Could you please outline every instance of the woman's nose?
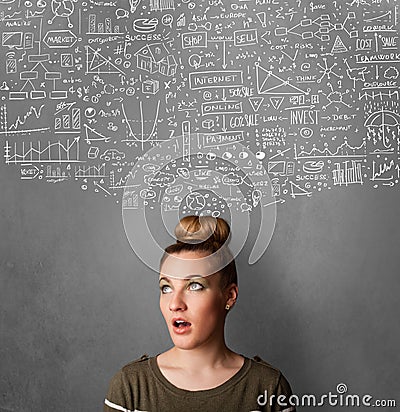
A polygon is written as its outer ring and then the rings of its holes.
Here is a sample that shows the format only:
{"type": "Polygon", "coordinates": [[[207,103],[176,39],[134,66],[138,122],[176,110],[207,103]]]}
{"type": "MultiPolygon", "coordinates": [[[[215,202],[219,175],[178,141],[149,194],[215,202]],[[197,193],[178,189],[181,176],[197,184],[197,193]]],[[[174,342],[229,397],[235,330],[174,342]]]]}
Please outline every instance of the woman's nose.
{"type": "Polygon", "coordinates": [[[174,311],[185,310],[187,307],[182,293],[180,292],[174,292],[171,297],[169,304],[169,307],[170,311],[174,311]]]}

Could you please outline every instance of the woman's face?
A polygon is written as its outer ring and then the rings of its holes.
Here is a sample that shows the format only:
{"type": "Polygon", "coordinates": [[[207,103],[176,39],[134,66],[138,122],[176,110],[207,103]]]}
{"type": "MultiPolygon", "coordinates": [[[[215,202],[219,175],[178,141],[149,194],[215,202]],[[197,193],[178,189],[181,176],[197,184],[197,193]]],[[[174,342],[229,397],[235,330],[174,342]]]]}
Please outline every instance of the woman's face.
{"type": "Polygon", "coordinates": [[[206,267],[202,268],[199,262],[194,266],[190,259],[196,259],[203,256],[195,252],[184,251],[174,256],[179,256],[180,260],[168,258],[163,263],[159,280],[160,288],[160,308],[175,346],[184,349],[192,349],[205,346],[210,343],[217,342],[223,338],[224,324],[226,313],[225,305],[228,303],[233,304],[226,292],[222,291],[220,287],[220,273],[202,277],[202,273],[208,273],[206,267]],[[166,274],[180,273],[179,279],[166,274]],[[182,273],[188,273],[187,278],[182,278],[182,273]],[[194,274],[193,267],[197,268],[194,274]]]}

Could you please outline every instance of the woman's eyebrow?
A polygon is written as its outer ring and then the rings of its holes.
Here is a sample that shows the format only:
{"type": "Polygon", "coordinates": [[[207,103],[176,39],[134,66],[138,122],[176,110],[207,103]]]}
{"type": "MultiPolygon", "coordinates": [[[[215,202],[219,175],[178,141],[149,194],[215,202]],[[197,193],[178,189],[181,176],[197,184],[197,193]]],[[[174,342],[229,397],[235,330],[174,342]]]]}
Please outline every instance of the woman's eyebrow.
{"type": "MultiPolygon", "coordinates": [[[[205,277],[199,274],[193,274],[195,275],[190,275],[184,278],[180,278],[186,280],[187,280],[195,278],[200,279],[204,278],[205,277]]],[[[168,277],[164,276],[159,278],[159,283],[163,280],[170,282],[170,279],[168,277]]]]}
{"type": "Polygon", "coordinates": [[[167,281],[168,283],[169,281],[170,280],[166,277],[162,277],[159,279],[159,283],[163,280],[167,281]]]}

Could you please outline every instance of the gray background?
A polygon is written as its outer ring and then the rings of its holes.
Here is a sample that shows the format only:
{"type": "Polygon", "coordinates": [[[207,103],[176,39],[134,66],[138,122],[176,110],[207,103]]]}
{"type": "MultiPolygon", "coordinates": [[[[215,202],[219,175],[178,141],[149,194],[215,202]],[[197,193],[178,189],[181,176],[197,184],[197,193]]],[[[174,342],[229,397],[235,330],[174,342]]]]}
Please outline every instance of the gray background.
{"type": "MultiPolygon", "coordinates": [[[[147,269],[133,253],[125,236],[120,212],[111,201],[98,201],[95,194],[83,195],[77,185],[54,186],[51,195],[45,185],[22,182],[13,185],[16,171],[2,166],[1,215],[1,338],[0,353],[1,375],[1,411],[100,411],[110,377],[124,364],[146,353],[153,355],[170,347],[171,343],[158,307],[158,291],[155,273],[147,269]]],[[[257,354],[282,370],[296,394],[336,392],[336,384],[344,382],[353,394],[370,394],[376,399],[398,399],[399,378],[398,265],[398,249],[400,234],[397,217],[399,194],[395,191],[367,191],[360,189],[328,191],[321,195],[289,202],[279,209],[275,232],[267,252],[255,266],[246,264],[252,238],[237,260],[240,282],[240,298],[227,323],[227,342],[232,349],[248,356],[257,354]]]]}
{"type": "MultiPolygon", "coordinates": [[[[85,125],[90,125],[86,110],[94,108],[121,110],[118,98],[123,98],[129,119],[139,136],[139,102],[144,103],[145,121],[152,125],[157,105],[170,90],[177,95],[161,105],[157,138],[182,134],[182,122],[190,120],[191,132],[221,133],[235,115],[201,117],[204,91],[191,89],[188,85],[178,90],[182,78],[198,71],[188,60],[196,53],[213,66],[199,70],[241,70],[244,76],[243,86],[252,87],[256,96],[266,98],[262,107],[256,111],[245,97],[229,97],[229,87],[212,89],[211,101],[220,101],[224,95],[243,103],[243,114],[274,117],[280,120],[260,120],[260,126],[232,127],[235,133],[241,130],[251,151],[261,150],[260,144],[278,141],[282,146],[267,146],[264,167],[269,168],[269,158],[294,165],[293,149],[277,159],[277,150],[303,146],[310,152],[314,144],[321,151],[326,143],[333,153],[347,138],[352,148],[368,140],[361,182],[335,183],[332,176],[335,162],[341,163],[340,156],[324,156],[324,172],[328,177],[323,192],[318,191],[317,181],[306,181],[302,156],[295,164],[294,174],[282,170],[273,175],[280,190],[276,229],[266,253],[256,265],[248,266],[247,260],[256,231],[253,226],[248,242],[237,260],[240,294],[238,303],[227,319],[227,344],[234,350],[248,356],[258,355],[283,371],[296,395],[336,393],[336,385],[345,382],[351,394],[369,394],[376,399],[396,399],[400,405],[398,298],[400,294],[398,262],[400,239],[398,218],[399,184],[399,124],[390,124],[386,132],[396,133],[389,143],[395,150],[387,157],[370,154],[380,146],[371,139],[383,129],[364,126],[368,117],[390,109],[399,118],[398,80],[386,74],[390,66],[398,66],[398,61],[358,65],[356,57],[373,57],[392,52],[376,41],[375,33],[364,29],[371,24],[395,24],[395,2],[325,1],[326,9],[311,11],[311,1],[254,1],[260,5],[248,11],[245,19],[223,18],[223,29],[217,29],[223,6],[230,12],[232,0],[224,0],[209,8],[208,2],[198,1],[193,12],[185,2],[173,10],[148,12],[146,1],[120,25],[122,32],[136,35],[131,24],[137,17],[162,17],[169,13],[175,18],[172,31],[160,22],[156,33],[180,62],[176,76],[148,73],[136,67],[134,56],[147,42],[134,41],[128,47],[130,67],[123,76],[106,67],[91,68],[92,51],[86,55],[85,47],[97,34],[86,34],[88,15],[95,12],[99,22],[110,16],[115,25],[115,7],[92,6],[82,14],[82,30],[78,29],[78,1],[73,18],[73,33],[81,38],[72,49],[42,48],[40,53],[49,53],[54,63],[45,63],[48,69],[62,74],[59,82],[46,81],[45,91],[66,90],[73,84],[60,82],[68,78],[81,79],[87,103],[74,90],[65,100],[81,110],[80,145],[84,167],[106,165],[105,188],[113,194],[106,198],[89,177],[86,192],[73,164],[70,171],[61,165],[68,178],[59,185],[52,178],[21,180],[21,159],[6,166],[4,158],[0,163],[0,337],[0,411],[101,411],[110,378],[121,366],[145,353],[154,355],[169,348],[171,343],[158,306],[157,275],[145,266],[132,251],[123,229],[121,187],[110,189],[110,172],[116,172],[116,180],[127,177],[131,164],[88,158],[89,144],[85,142],[85,125]],[[296,93],[287,95],[282,106],[274,108],[270,99],[275,92],[258,91],[255,63],[299,87],[312,89],[304,104],[313,96],[319,96],[320,124],[310,124],[310,118],[290,122],[287,110],[297,105],[289,101],[296,93]],[[223,39],[242,29],[250,16],[259,38],[257,44],[236,47],[232,42],[209,43],[207,48],[182,49],[179,33],[187,32],[193,14],[208,17],[198,25],[213,23],[208,40],[222,33],[223,39]],[[327,14],[338,27],[346,20],[345,28],[334,29],[327,43],[317,37],[319,26],[295,26],[301,22],[327,14]],[[115,94],[103,96],[98,104],[90,99],[103,88],[100,80],[119,89],[115,94]],[[159,80],[160,94],[145,94],[141,88],[143,80],[159,80]],[[296,50],[296,44],[306,43],[298,35],[312,30],[311,49],[296,50]],[[373,181],[373,166],[387,168],[393,159],[393,168],[382,174],[383,181],[373,181]],[[300,195],[292,200],[290,190],[293,183],[310,191],[311,197],[300,195]],[[72,67],[60,67],[60,52],[71,53],[72,67]],[[388,90],[367,86],[375,80],[381,84],[391,79],[395,85],[388,90]],[[286,13],[301,2],[302,7],[292,21],[290,12],[279,18],[281,5],[286,13]],[[187,20],[185,28],[178,30],[176,22],[183,9],[187,20]],[[269,15],[265,28],[254,13],[262,10],[269,15]],[[357,39],[373,41],[370,49],[357,49],[357,39]],[[186,109],[193,99],[198,99],[192,114],[178,110],[179,104],[186,109]],[[311,85],[302,83],[296,75],[314,75],[311,85]],[[325,57],[327,69],[331,67],[341,78],[323,72],[325,57]],[[275,30],[286,26],[287,36],[275,36],[275,30]],[[345,46],[333,53],[338,35],[345,46]],[[345,32],[356,27],[360,32],[356,39],[345,32]],[[128,85],[135,81],[134,96],[127,96],[128,85]],[[210,130],[203,125],[203,119],[216,121],[210,130]],[[288,44],[286,56],[275,47],[288,44]],[[309,65],[309,71],[301,72],[302,63],[309,65]],[[349,12],[354,12],[356,18],[348,20],[349,12]],[[355,114],[352,122],[343,117],[355,114]],[[308,140],[301,131],[313,134],[308,140]],[[375,20],[390,10],[392,14],[375,20]]],[[[6,90],[0,90],[1,105],[7,108],[8,120],[1,120],[1,147],[8,141],[27,148],[30,143],[63,142],[76,134],[55,134],[56,100],[11,100],[6,90]],[[8,127],[29,112],[27,122],[17,126],[18,135],[3,133],[8,122],[8,127]],[[50,127],[46,133],[30,133],[23,130],[50,127]],[[38,109],[44,103],[41,115],[33,116],[31,105],[38,109]]],[[[43,21],[42,37],[38,37],[40,19],[33,19],[33,25],[16,29],[1,21],[0,32],[20,31],[35,33],[33,49],[1,47],[1,86],[4,80],[12,91],[30,90],[19,74],[34,69],[27,56],[39,54],[38,44],[49,30],[67,30],[67,20],[59,17],[51,25],[43,21]],[[16,71],[7,73],[5,62],[11,50],[15,53],[16,71]]],[[[108,120],[97,113],[96,131],[112,138],[110,142],[99,142],[99,157],[111,148],[124,151],[126,163],[134,161],[150,147],[121,141],[130,136],[122,115],[110,119],[119,127],[115,132],[107,128],[108,120]]],[[[115,62],[117,45],[124,46],[121,40],[101,44],[89,43],[115,62]]],[[[25,11],[27,2],[0,2],[2,11],[13,7],[25,11]]],[[[39,79],[32,84],[39,91],[44,69],[39,67],[39,79]]],[[[48,163],[33,160],[44,174],[48,163]]],[[[49,0],[45,16],[52,16],[49,0]]],[[[149,138],[148,128],[139,137],[149,138]]],[[[324,405],[323,411],[338,410],[324,405]]]]}

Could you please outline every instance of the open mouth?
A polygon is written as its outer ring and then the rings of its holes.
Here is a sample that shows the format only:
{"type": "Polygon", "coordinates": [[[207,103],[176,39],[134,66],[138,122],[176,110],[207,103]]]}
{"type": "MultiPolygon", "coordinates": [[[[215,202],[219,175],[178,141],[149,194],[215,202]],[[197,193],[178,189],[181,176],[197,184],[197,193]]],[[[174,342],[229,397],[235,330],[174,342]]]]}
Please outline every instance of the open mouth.
{"type": "Polygon", "coordinates": [[[186,327],[191,325],[191,323],[181,320],[177,320],[175,321],[174,321],[173,325],[176,327],[181,328],[186,327]]]}

